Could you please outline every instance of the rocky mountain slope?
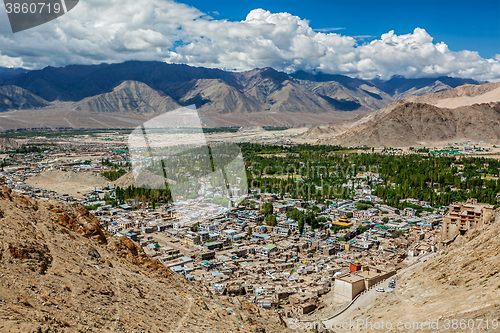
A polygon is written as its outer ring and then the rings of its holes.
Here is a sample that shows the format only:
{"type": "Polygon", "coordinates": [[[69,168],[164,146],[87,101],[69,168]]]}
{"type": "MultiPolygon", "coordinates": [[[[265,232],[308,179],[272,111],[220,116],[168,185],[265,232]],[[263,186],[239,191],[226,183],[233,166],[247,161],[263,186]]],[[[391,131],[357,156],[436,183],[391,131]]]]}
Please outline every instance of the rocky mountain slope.
{"type": "Polygon", "coordinates": [[[116,238],[107,233],[99,224],[97,220],[78,204],[63,204],[54,200],[44,201],[17,195],[4,187],[0,186],[0,292],[0,331],[5,333],[16,332],[127,332],[243,332],[242,326],[248,332],[289,332],[279,317],[260,311],[249,304],[238,305],[203,293],[203,286],[188,281],[166,268],[156,260],[150,258],[132,241],[126,237],[116,238]],[[233,313],[224,308],[233,309],[233,313]],[[241,327],[237,318],[241,319],[241,327]]]}
{"type": "Polygon", "coordinates": [[[5,111],[11,109],[28,109],[44,107],[50,104],[49,102],[27,90],[16,86],[10,85],[0,86],[0,112],[5,111]]]}
{"type": "Polygon", "coordinates": [[[482,141],[492,143],[500,143],[500,103],[490,103],[476,104],[453,109],[441,108],[432,105],[421,103],[405,103],[394,109],[375,123],[350,129],[336,138],[328,140],[329,142],[346,146],[361,145],[376,147],[394,147],[427,146],[438,143],[448,143],[468,141],[482,141]]]}
{"type": "Polygon", "coordinates": [[[419,96],[409,96],[386,105],[382,108],[365,116],[345,122],[342,126],[332,125],[337,130],[333,131],[327,126],[321,126],[323,134],[315,135],[314,129],[305,133],[305,137],[321,139],[321,143],[348,145],[395,146],[406,147],[414,145],[426,145],[435,143],[454,142],[467,140],[476,141],[498,142],[498,102],[500,102],[500,83],[489,83],[481,85],[466,85],[436,93],[419,96]]]}
{"type": "MultiPolygon", "coordinates": [[[[341,75],[315,74],[300,72],[289,74],[269,68],[256,69],[245,72],[227,72],[222,70],[154,62],[129,61],[121,64],[77,65],[60,68],[49,67],[0,79],[0,86],[12,85],[21,88],[56,104],[42,111],[49,113],[56,109],[58,113],[69,110],[80,112],[126,114],[132,112],[149,115],[153,110],[160,112],[174,108],[177,103],[184,106],[194,104],[213,126],[272,125],[294,125],[305,124],[303,115],[313,114],[320,115],[305,122],[310,124],[341,121],[379,109],[398,96],[438,91],[466,83],[477,83],[476,81],[450,78],[408,80],[400,77],[389,80],[364,80],[341,75]],[[63,102],[77,102],[70,110],[63,102]]],[[[79,115],[65,112],[61,117],[67,119],[66,126],[79,115]]],[[[3,108],[8,109],[15,108],[14,104],[3,108]]]]}

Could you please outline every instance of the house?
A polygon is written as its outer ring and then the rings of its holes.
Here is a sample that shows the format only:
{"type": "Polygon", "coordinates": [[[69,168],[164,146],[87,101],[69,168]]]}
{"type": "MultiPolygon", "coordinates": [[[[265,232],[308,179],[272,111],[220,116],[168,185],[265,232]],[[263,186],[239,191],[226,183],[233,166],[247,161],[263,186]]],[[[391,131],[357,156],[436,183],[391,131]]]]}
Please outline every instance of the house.
{"type": "Polygon", "coordinates": [[[274,214],[275,213],[285,213],[293,209],[293,205],[291,204],[284,204],[282,205],[277,205],[273,207],[274,214]]]}
{"type": "Polygon", "coordinates": [[[396,270],[387,270],[371,266],[366,266],[359,270],[361,266],[356,263],[351,263],[351,273],[341,275],[335,278],[334,291],[334,297],[344,302],[349,302],[360,293],[365,290],[367,290],[374,286],[378,283],[396,274],[396,270]],[[358,270],[353,271],[353,268],[358,270]]]}
{"type": "Polygon", "coordinates": [[[311,302],[312,303],[308,303],[302,304],[303,303],[293,304],[292,307],[292,312],[296,314],[301,315],[307,314],[311,312],[316,309],[316,305],[315,304],[311,302]]]}
{"type": "Polygon", "coordinates": [[[291,231],[287,228],[275,227],[273,232],[279,236],[289,236],[291,231]]]}
{"type": "Polygon", "coordinates": [[[200,261],[206,261],[213,260],[215,257],[215,252],[213,251],[208,251],[204,252],[201,252],[197,253],[197,259],[200,261]]]}
{"type": "Polygon", "coordinates": [[[461,202],[450,205],[448,213],[443,217],[442,234],[441,240],[445,241],[449,241],[459,234],[463,234],[467,231],[472,229],[479,228],[492,221],[494,217],[494,210],[492,205],[477,202],[477,199],[469,199],[466,203],[461,202]]]}
{"type": "Polygon", "coordinates": [[[416,210],[414,208],[410,208],[408,207],[403,210],[403,215],[408,217],[412,217],[416,216],[416,210]]]}
{"type": "Polygon", "coordinates": [[[209,233],[206,231],[200,231],[199,233],[198,231],[199,238],[200,236],[200,241],[202,242],[206,242],[209,238],[209,233]]]}
{"type": "Polygon", "coordinates": [[[197,233],[191,231],[187,231],[184,236],[184,241],[189,244],[196,244],[200,243],[200,235],[197,233]]]}
{"type": "Polygon", "coordinates": [[[214,241],[215,242],[211,242],[205,243],[205,247],[210,251],[224,247],[222,242],[214,241]]]}
{"type": "Polygon", "coordinates": [[[278,252],[278,248],[275,245],[269,244],[266,245],[256,251],[256,254],[263,256],[268,257],[268,258],[273,256],[278,252]]]}
{"type": "Polygon", "coordinates": [[[237,230],[231,229],[226,229],[228,230],[224,230],[223,233],[225,236],[232,239],[238,232],[237,230]]]}

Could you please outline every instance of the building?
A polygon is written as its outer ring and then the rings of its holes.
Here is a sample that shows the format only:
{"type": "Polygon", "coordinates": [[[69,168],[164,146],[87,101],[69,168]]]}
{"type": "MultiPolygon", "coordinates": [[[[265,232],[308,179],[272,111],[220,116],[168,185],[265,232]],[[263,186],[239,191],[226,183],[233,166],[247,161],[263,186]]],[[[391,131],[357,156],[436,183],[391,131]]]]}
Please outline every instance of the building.
{"type": "Polygon", "coordinates": [[[282,205],[277,205],[273,207],[274,214],[275,213],[285,213],[293,209],[293,205],[291,204],[284,204],[282,205]]]}
{"type": "Polygon", "coordinates": [[[460,203],[451,204],[448,213],[443,217],[442,234],[442,240],[445,241],[450,240],[459,234],[464,234],[466,231],[480,227],[492,221],[494,214],[493,206],[488,204],[481,203],[477,203],[477,199],[470,199],[464,203],[460,203]]]}
{"type": "Polygon", "coordinates": [[[213,260],[215,257],[215,252],[213,251],[205,251],[207,252],[203,252],[197,253],[197,259],[200,261],[204,261],[213,260]]]}
{"type": "Polygon", "coordinates": [[[257,250],[257,254],[263,256],[268,257],[268,258],[273,256],[278,252],[278,248],[274,245],[270,244],[268,244],[257,250]]]}
{"type": "Polygon", "coordinates": [[[288,228],[275,227],[273,232],[279,236],[289,236],[290,234],[290,229],[288,228]]]}
{"type": "Polygon", "coordinates": [[[335,280],[334,289],[334,297],[338,299],[343,302],[349,302],[357,295],[361,292],[365,290],[365,286],[363,278],[355,274],[349,274],[337,277],[335,280]]]}
{"type": "Polygon", "coordinates": [[[200,235],[194,232],[188,231],[184,236],[184,241],[189,244],[198,244],[200,241],[200,235]]]}
{"type": "Polygon", "coordinates": [[[396,274],[396,270],[387,270],[371,266],[366,266],[362,267],[358,262],[350,264],[351,273],[342,275],[335,279],[334,290],[334,296],[344,302],[349,302],[361,292],[369,289],[378,283],[396,274]]]}

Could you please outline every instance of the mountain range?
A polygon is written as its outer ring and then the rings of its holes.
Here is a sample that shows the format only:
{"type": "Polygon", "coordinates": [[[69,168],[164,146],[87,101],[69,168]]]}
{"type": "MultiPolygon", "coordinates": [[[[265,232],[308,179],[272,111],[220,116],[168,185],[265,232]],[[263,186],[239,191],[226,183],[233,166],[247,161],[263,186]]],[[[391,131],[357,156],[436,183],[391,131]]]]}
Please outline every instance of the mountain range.
{"type": "Polygon", "coordinates": [[[60,68],[48,67],[41,70],[10,72],[5,76],[0,75],[0,95],[5,90],[9,93],[0,105],[5,122],[0,130],[33,127],[73,127],[76,118],[92,118],[96,121],[78,121],[79,125],[85,127],[131,127],[158,114],[183,106],[195,104],[206,126],[210,127],[256,125],[267,126],[291,126],[345,121],[377,110],[401,96],[421,94],[440,91],[468,83],[478,85],[477,81],[446,77],[422,79],[409,79],[394,77],[389,80],[365,80],[346,76],[317,73],[313,74],[300,71],[289,74],[269,68],[257,69],[244,72],[232,72],[215,69],[157,62],[129,61],[121,64],[73,65],[60,68]],[[9,110],[36,110],[36,115],[46,115],[55,122],[39,119],[28,121],[35,114],[27,111],[14,116],[9,110]]]}

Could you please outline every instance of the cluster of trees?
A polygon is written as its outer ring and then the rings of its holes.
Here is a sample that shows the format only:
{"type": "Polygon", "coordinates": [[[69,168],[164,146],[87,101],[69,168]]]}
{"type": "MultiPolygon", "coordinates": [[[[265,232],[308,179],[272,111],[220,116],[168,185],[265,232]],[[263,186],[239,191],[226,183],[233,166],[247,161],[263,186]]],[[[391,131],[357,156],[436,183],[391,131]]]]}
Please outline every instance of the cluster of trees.
{"type": "Polygon", "coordinates": [[[274,208],[272,203],[271,202],[267,202],[263,204],[262,211],[265,217],[265,221],[266,225],[275,227],[277,224],[276,216],[273,214],[274,208]]]}
{"type": "Polygon", "coordinates": [[[131,162],[128,161],[122,164],[123,163],[114,163],[112,162],[108,159],[103,159],[101,162],[102,165],[105,166],[117,169],[123,167],[127,168],[130,167],[131,167],[131,162]]]}
{"type": "Polygon", "coordinates": [[[288,218],[298,222],[299,233],[302,233],[304,229],[305,224],[310,225],[312,230],[318,229],[324,229],[325,225],[330,219],[323,216],[317,217],[317,215],[319,212],[319,208],[313,206],[313,209],[307,210],[304,213],[296,208],[294,208],[286,213],[287,217],[288,218]]]}
{"type": "Polygon", "coordinates": [[[32,153],[40,153],[47,149],[42,149],[41,147],[32,145],[22,145],[22,146],[10,152],[11,153],[21,154],[32,153]]]}
{"type": "Polygon", "coordinates": [[[106,171],[101,173],[102,175],[111,181],[114,181],[118,179],[127,173],[128,172],[123,169],[120,169],[116,171],[115,170],[111,171],[106,171]]]}
{"type": "Polygon", "coordinates": [[[359,200],[356,206],[357,209],[360,210],[366,210],[374,207],[374,206],[373,202],[366,200],[359,200]]]}
{"type": "MultiPolygon", "coordinates": [[[[264,145],[246,143],[241,145],[247,169],[248,188],[258,188],[262,191],[275,193],[282,197],[286,194],[291,197],[317,201],[322,203],[328,200],[352,198],[356,192],[355,184],[361,181],[356,178],[357,174],[369,171],[377,173],[382,180],[382,184],[374,183],[368,179],[364,181],[375,188],[375,194],[383,199],[384,203],[402,209],[408,206],[399,201],[406,198],[415,198],[430,202],[431,206],[446,206],[455,201],[463,201],[469,198],[476,198],[480,201],[494,205],[498,203],[497,195],[500,191],[500,161],[483,157],[445,156],[436,156],[424,150],[418,150],[421,154],[396,155],[389,152],[384,154],[374,153],[362,153],[335,146],[294,145],[290,146],[264,145]]],[[[369,203],[365,202],[360,205],[360,209],[368,209],[369,203]]]]}
{"type": "Polygon", "coordinates": [[[140,202],[145,203],[149,203],[149,206],[154,209],[157,205],[161,204],[165,204],[172,201],[172,197],[168,188],[168,185],[166,189],[157,189],[139,188],[134,186],[130,186],[124,189],[118,186],[117,186],[115,190],[115,198],[112,198],[107,195],[106,194],[105,199],[107,204],[119,205],[125,203],[129,199],[134,199],[136,204],[140,202]]]}

